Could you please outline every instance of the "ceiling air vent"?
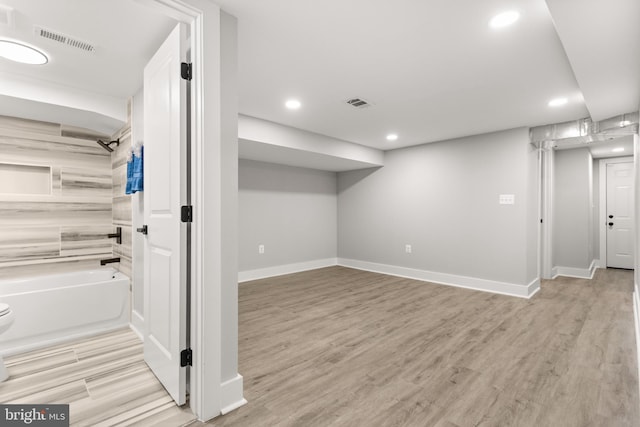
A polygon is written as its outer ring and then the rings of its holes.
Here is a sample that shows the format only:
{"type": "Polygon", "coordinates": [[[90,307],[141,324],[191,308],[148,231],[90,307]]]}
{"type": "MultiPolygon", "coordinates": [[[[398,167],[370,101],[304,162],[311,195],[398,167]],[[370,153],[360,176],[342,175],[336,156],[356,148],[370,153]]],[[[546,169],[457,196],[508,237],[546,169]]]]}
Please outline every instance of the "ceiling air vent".
{"type": "Polygon", "coordinates": [[[371,103],[360,98],[354,98],[346,101],[347,104],[352,106],[356,108],[365,108],[371,106],[371,103]]]}
{"type": "Polygon", "coordinates": [[[91,44],[87,42],[72,37],[65,34],[44,28],[40,27],[35,27],[35,32],[37,36],[51,40],[78,49],[88,52],[95,52],[95,47],[91,44]]]}
{"type": "Polygon", "coordinates": [[[13,28],[14,24],[14,11],[13,9],[9,7],[4,5],[0,5],[0,24],[3,25],[13,28]]]}

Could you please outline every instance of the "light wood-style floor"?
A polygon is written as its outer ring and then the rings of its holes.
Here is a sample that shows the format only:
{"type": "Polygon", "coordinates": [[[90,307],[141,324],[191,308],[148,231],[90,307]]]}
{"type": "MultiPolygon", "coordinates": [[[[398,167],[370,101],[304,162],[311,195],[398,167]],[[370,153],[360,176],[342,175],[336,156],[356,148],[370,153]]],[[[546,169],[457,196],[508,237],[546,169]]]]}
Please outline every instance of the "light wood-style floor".
{"type": "Polygon", "coordinates": [[[193,420],[190,413],[174,406],[143,363],[140,344],[131,332],[114,333],[100,338],[6,359],[13,379],[0,385],[0,402],[71,403],[71,415],[74,425],[103,425],[218,426],[429,426],[441,427],[490,426],[640,426],[638,384],[632,302],[632,271],[598,270],[593,281],[565,278],[543,282],[542,290],[530,300],[460,289],[339,267],[329,268],[239,284],[239,371],[243,375],[247,405],[205,424],[193,420]]]}
{"type": "Polygon", "coordinates": [[[142,344],[136,335],[129,328],[100,336],[6,358],[5,362],[10,374],[9,380],[0,384],[0,403],[49,404],[59,403],[70,404],[70,420],[72,426],[184,426],[196,419],[189,410],[178,408],[144,362],[142,344]]]}
{"type": "Polygon", "coordinates": [[[621,270],[598,270],[593,281],[565,278],[544,282],[541,291],[529,300],[455,288],[338,267],[239,284],[240,316],[239,372],[244,376],[247,405],[210,423],[215,426],[523,426],[640,426],[637,369],[632,301],[633,272],[621,270]]]}

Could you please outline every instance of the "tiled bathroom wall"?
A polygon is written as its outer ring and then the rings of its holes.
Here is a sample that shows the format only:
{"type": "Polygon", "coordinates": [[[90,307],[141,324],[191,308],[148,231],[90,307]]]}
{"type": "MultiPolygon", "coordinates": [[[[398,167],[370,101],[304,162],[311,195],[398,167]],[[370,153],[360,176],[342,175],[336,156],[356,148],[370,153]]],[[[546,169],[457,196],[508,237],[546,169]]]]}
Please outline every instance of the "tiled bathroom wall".
{"type": "Polygon", "coordinates": [[[114,230],[118,226],[122,228],[122,245],[113,244],[113,255],[120,258],[120,264],[112,264],[131,279],[132,277],[132,219],[131,196],[125,194],[126,183],[127,161],[128,156],[131,151],[131,102],[129,102],[128,115],[128,123],[112,138],[115,139],[120,138],[120,145],[116,148],[112,154],[111,159],[113,186],[112,187],[112,217],[114,230]]]}
{"type": "MultiPolygon", "coordinates": [[[[90,139],[62,125],[0,116],[0,278],[99,267],[99,259],[112,257],[112,241],[106,235],[115,231],[116,217],[126,224],[126,214],[121,201],[113,197],[112,163],[110,154],[96,143],[96,139],[90,139]],[[112,204],[118,200],[117,206],[112,211],[112,204]]],[[[130,255],[130,219],[128,233],[122,243],[128,241],[130,255]]]]}

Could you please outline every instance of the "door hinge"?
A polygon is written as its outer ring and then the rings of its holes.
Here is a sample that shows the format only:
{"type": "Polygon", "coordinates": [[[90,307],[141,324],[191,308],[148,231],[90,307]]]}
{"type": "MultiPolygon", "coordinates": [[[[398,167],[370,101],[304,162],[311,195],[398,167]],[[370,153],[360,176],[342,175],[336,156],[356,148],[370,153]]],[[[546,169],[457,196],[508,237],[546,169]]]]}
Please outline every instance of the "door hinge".
{"type": "Polygon", "coordinates": [[[181,65],[181,77],[186,80],[191,80],[192,78],[192,64],[190,63],[182,62],[181,65]]]}
{"type": "Polygon", "coordinates": [[[182,206],[181,209],[181,221],[187,223],[191,223],[193,218],[192,208],[191,204],[186,206],[182,206]]]}
{"type": "Polygon", "coordinates": [[[192,366],[192,350],[189,348],[181,351],[180,356],[180,365],[181,367],[192,366]]]}

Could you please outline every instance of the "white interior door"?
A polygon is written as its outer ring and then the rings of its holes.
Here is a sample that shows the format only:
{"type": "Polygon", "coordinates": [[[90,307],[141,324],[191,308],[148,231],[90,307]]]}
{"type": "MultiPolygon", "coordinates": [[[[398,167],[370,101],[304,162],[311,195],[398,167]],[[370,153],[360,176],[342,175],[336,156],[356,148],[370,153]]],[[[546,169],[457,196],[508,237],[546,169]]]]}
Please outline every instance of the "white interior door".
{"type": "Polygon", "coordinates": [[[145,138],[144,157],[144,189],[145,223],[148,227],[145,248],[144,310],[145,314],[144,341],[144,356],[146,362],[178,405],[183,405],[186,399],[186,369],[181,367],[180,352],[186,348],[186,302],[185,226],[181,222],[181,206],[185,200],[186,94],[186,85],[180,74],[181,64],[186,56],[186,27],[180,23],[172,32],[144,69],[144,132],[145,138]]]}
{"type": "Polygon", "coordinates": [[[607,167],[606,225],[607,251],[607,267],[634,269],[634,258],[633,254],[634,246],[633,220],[634,216],[633,189],[633,163],[609,163],[607,167]]]}

